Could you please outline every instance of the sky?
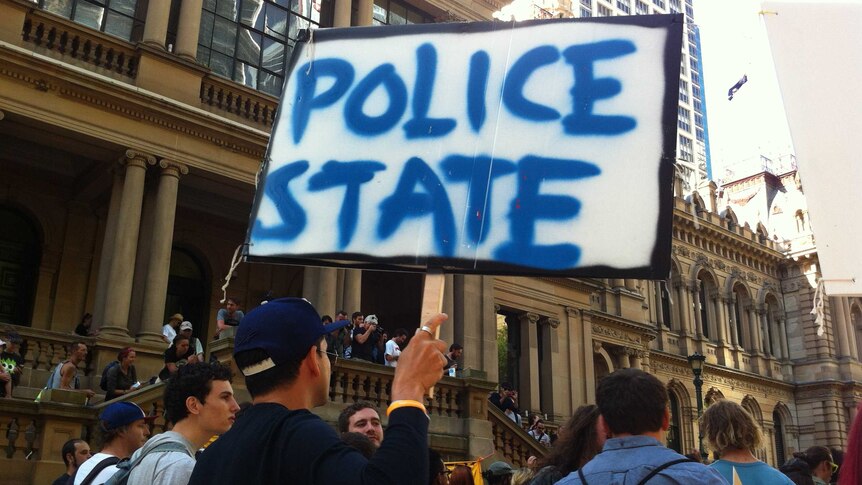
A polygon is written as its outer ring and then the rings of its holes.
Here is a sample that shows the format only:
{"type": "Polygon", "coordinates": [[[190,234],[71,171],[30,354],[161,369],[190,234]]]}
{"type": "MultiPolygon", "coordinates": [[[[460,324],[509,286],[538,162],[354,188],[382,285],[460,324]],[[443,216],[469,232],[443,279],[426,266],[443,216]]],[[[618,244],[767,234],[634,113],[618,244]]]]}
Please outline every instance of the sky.
{"type": "Polygon", "coordinates": [[[794,153],[764,24],[759,14],[760,2],[755,0],[694,0],[694,18],[701,31],[702,53],[702,66],[705,88],[713,179],[721,179],[728,169],[739,171],[740,164],[749,165],[761,155],[771,158],[794,153]],[[727,90],[746,74],[749,80],[736,94],[731,102],[727,100],[727,90]]]}

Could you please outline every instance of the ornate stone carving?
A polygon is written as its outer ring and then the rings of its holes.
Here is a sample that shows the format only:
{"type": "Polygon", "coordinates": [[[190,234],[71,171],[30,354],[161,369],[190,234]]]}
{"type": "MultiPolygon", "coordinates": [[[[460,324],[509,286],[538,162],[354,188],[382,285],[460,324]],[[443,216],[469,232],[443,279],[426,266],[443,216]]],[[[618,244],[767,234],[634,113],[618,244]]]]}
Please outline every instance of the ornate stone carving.
{"type": "Polygon", "coordinates": [[[599,335],[612,338],[618,341],[642,345],[642,340],[641,336],[617,329],[593,323],[593,335],[599,335]]]}
{"type": "Polygon", "coordinates": [[[540,319],[540,315],[533,313],[529,312],[519,315],[518,317],[521,322],[525,321],[530,324],[536,325],[540,319]]]}

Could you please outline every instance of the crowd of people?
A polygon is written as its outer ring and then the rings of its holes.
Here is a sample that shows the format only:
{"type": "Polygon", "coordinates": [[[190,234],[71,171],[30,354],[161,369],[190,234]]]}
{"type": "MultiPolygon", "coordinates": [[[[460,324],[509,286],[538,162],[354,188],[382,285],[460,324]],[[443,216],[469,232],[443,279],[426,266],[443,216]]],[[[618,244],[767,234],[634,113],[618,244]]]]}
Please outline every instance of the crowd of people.
{"type": "MultiPolygon", "coordinates": [[[[54,485],[255,483],[479,485],[470,467],[446,464],[438,451],[428,448],[429,415],[422,402],[429,389],[455,366],[464,349],[436,339],[436,330],[448,318],[441,313],[424,324],[408,339],[407,331],[397,328],[381,347],[380,340],[387,336],[374,315],[338,313],[335,320],[319,314],[307,300],[296,298],[275,299],[250,311],[235,329],[234,360],[254,401],[241,407],[234,397],[229,368],[216,362],[203,362],[203,350],[193,341],[191,324],[175,314],[167,324],[174,332],[165,356],[164,416],[171,430],[149,437],[153,418],[129,401],[114,401],[102,409],[98,425],[100,444],[98,454],[82,439],[69,440],[60,450],[66,469],[54,485]],[[310,411],[327,403],[333,361],[347,356],[395,367],[386,429],[376,406],[362,400],[344,407],[334,429],[310,411]]],[[[862,482],[862,413],[857,411],[840,471],[838,453],[818,445],[798,453],[778,470],[759,460],[755,454],[764,441],[757,422],[741,405],[724,399],[710,404],[700,418],[700,429],[716,460],[706,463],[697,455],[683,456],[664,445],[671,418],[667,388],[655,376],[634,368],[618,370],[598,381],[595,405],[582,406],[551,437],[541,416],[534,413],[524,428],[529,436],[550,449],[544,458],[531,458],[525,468],[515,468],[503,461],[492,462],[481,475],[487,485],[673,484],[856,485],[862,482]]],[[[125,347],[103,374],[107,394],[115,398],[140,387],[134,366],[136,350],[125,347]]],[[[72,343],[68,359],[56,365],[47,384],[92,395],[93,390],[81,389],[77,368],[89,352],[84,342],[72,343]]],[[[487,399],[520,426],[517,392],[506,382],[487,399]]],[[[0,358],[15,362],[21,338],[10,334],[0,345],[0,358]]],[[[0,378],[6,395],[17,371],[4,364],[0,378]]]]}

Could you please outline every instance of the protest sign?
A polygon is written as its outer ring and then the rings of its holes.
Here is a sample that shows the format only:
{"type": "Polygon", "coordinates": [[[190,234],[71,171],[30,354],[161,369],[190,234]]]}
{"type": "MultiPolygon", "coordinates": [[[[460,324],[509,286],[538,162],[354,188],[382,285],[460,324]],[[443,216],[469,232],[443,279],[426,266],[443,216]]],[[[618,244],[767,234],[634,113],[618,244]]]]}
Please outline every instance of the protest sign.
{"type": "Polygon", "coordinates": [[[675,153],[682,15],[664,15],[508,23],[490,22],[315,30],[308,41],[297,45],[287,73],[284,91],[252,212],[246,259],[421,270],[432,268],[467,273],[665,278],[669,270],[672,206],[672,165],[675,153]]]}
{"type": "MultiPolygon", "coordinates": [[[[862,178],[862,167],[856,160],[858,152],[854,134],[862,130],[862,123],[857,110],[862,102],[862,96],[848,85],[848,81],[862,76],[862,63],[858,54],[860,42],[859,24],[862,19],[862,3],[836,1],[808,2],[769,1],[763,3],[764,22],[766,27],[802,182],[812,229],[816,235],[816,253],[826,294],[832,296],[862,296],[862,259],[858,256],[862,227],[854,216],[862,211],[862,195],[857,186],[862,178]]],[[[795,259],[800,253],[795,241],[790,248],[795,259]]]]}

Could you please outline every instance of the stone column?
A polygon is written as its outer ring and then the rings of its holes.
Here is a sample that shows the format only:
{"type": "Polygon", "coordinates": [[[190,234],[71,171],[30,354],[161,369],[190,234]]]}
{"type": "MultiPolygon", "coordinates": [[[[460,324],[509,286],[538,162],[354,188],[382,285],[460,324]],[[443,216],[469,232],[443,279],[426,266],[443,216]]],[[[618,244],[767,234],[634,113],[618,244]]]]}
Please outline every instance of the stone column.
{"type": "Polygon", "coordinates": [[[624,281],[624,285],[626,289],[633,292],[637,292],[637,280],[633,279],[625,279],[624,281]]]}
{"type": "Polygon", "coordinates": [[[93,312],[93,322],[95,326],[100,326],[104,321],[105,300],[110,274],[110,265],[113,258],[117,226],[123,189],[123,175],[117,164],[113,169],[113,182],[104,233],[100,256],[93,312]]]}
{"type": "Polygon", "coordinates": [[[778,323],[780,334],[780,343],[782,354],[783,360],[790,360],[789,347],[787,337],[786,323],[786,319],[782,318],[778,318],[778,323]]]}
{"type": "Polygon", "coordinates": [[[149,0],[144,28],[143,39],[143,43],[165,50],[165,45],[167,34],[170,11],[171,0],[149,0]]]}
{"type": "Polygon", "coordinates": [[[846,314],[840,297],[830,297],[829,301],[832,319],[831,320],[835,339],[838,340],[839,357],[846,357],[850,356],[849,337],[847,333],[847,323],[848,315],[846,314]]]}
{"type": "Polygon", "coordinates": [[[533,313],[526,313],[518,316],[520,324],[520,344],[521,350],[519,362],[519,406],[521,410],[539,411],[540,397],[537,336],[536,326],[540,316],[533,313]]]}
{"type": "MultiPolygon", "coordinates": [[[[454,313],[455,309],[454,294],[454,275],[450,274],[444,274],[444,294],[442,308],[442,312],[449,315],[449,319],[440,327],[439,338],[450,345],[455,342],[454,337],[454,324],[457,318],[454,313]]],[[[499,307],[495,305],[495,312],[499,310],[499,307]]]]}
{"type": "Polygon", "coordinates": [[[695,284],[690,287],[690,293],[693,304],[696,337],[699,339],[704,339],[704,334],[703,329],[707,322],[703,322],[700,301],[700,292],[699,285],[695,284]]]}
{"type": "Polygon", "coordinates": [[[642,369],[642,360],[644,356],[644,351],[633,349],[628,349],[630,360],[631,367],[637,369],[642,369]]]}
{"type": "Polygon", "coordinates": [[[333,27],[350,27],[351,25],[352,0],[335,0],[333,27]]]}
{"type": "Polygon", "coordinates": [[[554,387],[555,375],[555,362],[559,357],[559,337],[558,329],[560,325],[560,320],[556,318],[546,317],[542,317],[538,323],[539,337],[542,343],[543,355],[539,356],[540,362],[540,410],[549,415],[556,415],[558,410],[554,400],[555,391],[554,387]]]}
{"type": "Polygon", "coordinates": [[[722,304],[728,316],[728,322],[730,326],[731,344],[736,347],[740,343],[737,328],[735,308],[735,297],[731,296],[730,298],[722,298],[722,304]]]}
{"type": "Polygon", "coordinates": [[[710,295],[710,304],[711,304],[715,314],[715,326],[717,329],[717,336],[719,345],[727,346],[727,338],[726,323],[725,306],[722,299],[720,297],[717,292],[710,295]]]}
{"type": "Polygon", "coordinates": [[[110,266],[109,279],[105,299],[105,319],[100,331],[102,335],[125,337],[129,335],[127,328],[136,254],[138,239],[146,170],[147,164],[154,165],[156,161],[153,156],[129,150],[125,154],[126,170],[117,226],[113,257],[110,266]]]}
{"type": "Polygon", "coordinates": [[[686,293],[685,285],[681,283],[677,283],[672,287],[674,288],[676,305],[675,305],[679,321],[679,331],[682,336],[686,336],[691,334],[691,325],[689,319],[689,310],[688,301],[686,293]]]}
{"type": "Polygon", "coordinates": [[[358,0],[357,26],[368,26],[372,25],[373,13],[373,0],[358,0]]]}
{"type": "Polygon", "coordinates": [[[337,311],[336,304],[337,268],[327,267],[319,268],[318,277],[319,278],[318,287],[319,291],[318,296],[319,301],[314,304],[320,313],[331,313],[337,311]]]}
{"type": "Polygon", "coordinates": [[[343,305],[345,311],[351,312],[356,311],[360,311],[361,301],[362,271],[357,269],[344,269],[344,276],[343,305]]]}
{"type": "Polygon", "coordinates": [[[199,35],[203,0],[182,0],[179,21],[177,29],[177,35],[175,51],[179,56],[191,61],[195,61],[199,35]]]}
{"type": "Polygon", "coordinates": [[[767,308],[762,308],[758,312],[762,334],[762,343],[764,351],[767,355],[771,357],[773,356],[773,352],[771,348],[771,331],[768,320],[768,312],[767,308]]]}
{"type": "Polygon", "coordinates": [[[756,310],[753,305],[749,305],[746,309],[748,313],[749,321],[749,325],[751,329],[752,345],[752,353],[762,354],[763,353],[761,332],[759,314],[759,310],[756,310]]]}
{"type": "Polygon", "coordinates": [[[141,317],[141,330],[137,336],[139,341],[162,342],[162,329],[170,266],[179,181],[180,175],[188,174],[188,167],[184,164],[163,158],[159,163],[161,170],[154,212],[154,226],[149,238],[150,251],[141,317]]]}
{"type": "Polygon", "coordinates": [[[574,307],[565,307],[566,313],[566,324],[568,328],[568,342],[564,343],[569,347],[568,380],[572,404],[569,414],[573,414],[574,410],[580,405],[588,402],[587,397],[588,379],[590,375],[594,375],[592,368],[592,346],[591,339],[585,339],[585,326],[582,321],[580,310],[574,307]],[[587,359],[591,365],[587,368],[587,359]]]}
{"type": "Polygon", "coordinates": [[[852,315],[849,304],[849,298],[845,297],[841,297],[840,299],[844,309],[846,329],[848,334],[848,344],[850,348],[850,356],[858,361],[861,358],[858,352],[856,331],[854,327],[852,315]]]}
{"type": "MultiPolygon", "coordinates": [[[[303,276],[302,297],[311,302],[319,312],[324,310],[319,305],[320,301],[319,294],[319,267],[311,266],[305,266],[303,269],[303,276]]],[[[358,308],[352,309],[348,308],[344,309],[349,312],[348,319],[353,311],[362,311],[358,308]]]]}

